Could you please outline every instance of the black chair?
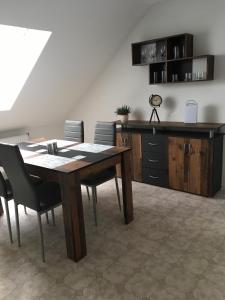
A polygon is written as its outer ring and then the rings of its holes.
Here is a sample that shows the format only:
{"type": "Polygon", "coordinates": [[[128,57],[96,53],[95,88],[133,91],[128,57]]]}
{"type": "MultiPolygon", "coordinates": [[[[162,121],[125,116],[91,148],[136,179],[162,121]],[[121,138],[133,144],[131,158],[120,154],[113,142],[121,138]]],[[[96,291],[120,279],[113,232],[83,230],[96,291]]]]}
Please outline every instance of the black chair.
{"type": "Polygon", "coordinates": [[[60,188],[58,184],[53,182],[43,182],[39,184],[34,184],[29,174],[28,173],[22,158],[21,154],[17,145],[0,144],[0,155],[1,165],[4,169],[6,173],[12,187],[13,192],[13,196],[15,204],[15,213],[17,233],[18,242],[18,246],[21,247],[20,233],[19,218],[18,209],[18,205],[23,205],[37,212],[37,215],[40,233],[41,243],[41,249],[43,263],[45,260],[44,244],[43,235],[41,217],[41,215],[51,210],[53,219],[54,219],[54,213],[53,209],[61,204],[61,197],[60,188]]]}
{"type": "MultiPolygon", "coordinates": [[[[96,207],[97,201],[97,186],[102,184],[114,178],[115,178],[116,189],[117,193],[119,209],[121,210],[120,194],[119,189],[118,180],[116,174],[116,169],[115,167],[111,167],[106,170],[99,173],[94,176],[91,176],[84,179],[81,183],[87,187],[88,190],[89,186],[92,190],[93,206],[95,225],[97,226],[97,211],[96,207]]],[[[115,146],[116,142],[116,124],[113,122],[98,122],[96,123],[95,132],[94,143],[97,144],[107,145],[111,146],[115,146]]],[[[90,201],[90,197],[88,193],[88,195],[90,201]]]]}
{"type": "MultiPolygon", "coordinates": [[[[10,217],[8,201],[13,200],[13,193],[11,185],[8,179],[4,177],[1,171],[0,172],[0,197],[4,199],[6,214],[8,229],[9,234],[10,242],[13,243],[12,232],[11,225],[11,221],[10,217]]],[[[31,177],[32,182],[35,184],[39,184],[43,181],[38,177],[30,175],[31,177]]],[[[26,208],[24,205],[24,211],[26,215],[27,213],[26,208]]]]}
{"type": "Polygon", "coordinates": [[[1,196],[4,200],[5,207],[6,213],[7,222],[9,235],[10,241],[12,243],[13,243],[12,234],[11,223],[9,209],[8,202],[13,199],[13,196],[11,187],[8,179],[4,179],[4,178],[1,172],[0,173],[0,198],[1,196]]]}
{"type": "Polygon", "coordinates": [[[84,125],[83,121],[80,121],[66,120],[64,126],[64,139],[76,142],[83,143],[84,141],[84,125]]]}

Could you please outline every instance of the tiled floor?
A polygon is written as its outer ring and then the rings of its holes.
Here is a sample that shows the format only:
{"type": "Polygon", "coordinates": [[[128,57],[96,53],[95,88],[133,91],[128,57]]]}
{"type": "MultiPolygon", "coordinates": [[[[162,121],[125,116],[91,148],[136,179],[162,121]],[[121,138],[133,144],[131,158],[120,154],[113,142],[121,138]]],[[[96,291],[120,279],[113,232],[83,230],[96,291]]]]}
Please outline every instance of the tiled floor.
{"type": "MultiPolygon", "coordinates": [[[[14,299],[18,300],[47,299],[105,300],[109,299],[118,300],[122,299],[127,300],[139,299],[144,300],[225,300],[225,196],[221,194],[217,199],[211,199],[137,183],[133,183],[135,221],[126,227],[121,214],[118,209],[114,182],[110,182],[99,188],[98,209],[99,225],[96,229],[93,223],[92,207],[88,201],[84,190],[84,203],[88,256],[77,264],[67,259],[65,248],[61,208],[57,209],[56,214],[57,227],[48,226],[45,221],[44,228],[47,262],[42,264],[39,249],[39,238],[36,221],[36,217],[30,210],[28,216],[24,215],[23,208],[20,212],[22,237],[22,248],[18,249],[15,241],[12,247],[9,243],[5,217],[0,218],[0,299],[8,300],[14,299]]],[[[14,238],[15,240],[15,228],[13,206],[11,210],[14,238]]]]}

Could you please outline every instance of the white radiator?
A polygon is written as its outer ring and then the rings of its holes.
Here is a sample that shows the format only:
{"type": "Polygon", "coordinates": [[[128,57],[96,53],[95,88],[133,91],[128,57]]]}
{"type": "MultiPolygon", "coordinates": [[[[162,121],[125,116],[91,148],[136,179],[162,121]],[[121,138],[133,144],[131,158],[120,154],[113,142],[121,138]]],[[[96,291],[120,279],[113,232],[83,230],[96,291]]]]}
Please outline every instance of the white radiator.
{"type": "Polygon", "coordinates": [[[19,144],[18,143],[24,142],[29,140],[29,132],[21,134],[21,130],[20,132],[19,130],[17,135],[16,131],[12,131],[12,135],[11,136],[10,132],[7,132],[0,134],[0,143],[19,144]],[[1,136],[4,136],[2,139],[1,136]]]}

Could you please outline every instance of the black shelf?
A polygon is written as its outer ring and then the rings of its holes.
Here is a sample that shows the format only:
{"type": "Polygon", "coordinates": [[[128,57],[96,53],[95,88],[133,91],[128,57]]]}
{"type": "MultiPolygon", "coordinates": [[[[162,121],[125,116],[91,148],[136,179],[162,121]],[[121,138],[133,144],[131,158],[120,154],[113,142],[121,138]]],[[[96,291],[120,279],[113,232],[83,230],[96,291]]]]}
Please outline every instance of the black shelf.
{"type": "Polygon", "coordinates": [[[163,38],[150,40],[132,44],[132,60],[133,66],[149,66],[149,84],[181,83],[198,82],[206,81],[214,79],[214,55],[207,55],[193,56],[193,35],[186,33],[184,34],[171,36],[163,38]]]}
{"type": "Polygon", "coordinates": [[[173,56],[173,49],[176,45],[178,47],[179,57],[180,58],[182,57],[193,56],[193,35],[186,33],[184,34],[171,36],[163,38],[155,39],[132,44],[132,62],[133,66],[148,65],[152,63],[164,62],[170,59],[179,58],[173,56]]]}

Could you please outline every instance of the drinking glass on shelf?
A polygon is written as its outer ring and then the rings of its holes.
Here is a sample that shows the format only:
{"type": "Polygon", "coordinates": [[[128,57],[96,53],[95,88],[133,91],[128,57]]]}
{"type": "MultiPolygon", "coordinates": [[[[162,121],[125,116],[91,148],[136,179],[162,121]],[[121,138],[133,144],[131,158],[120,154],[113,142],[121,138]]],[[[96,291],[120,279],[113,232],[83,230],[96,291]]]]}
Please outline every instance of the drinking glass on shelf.
{"type": "Polygon", "coordinates": [[[202,73],[204,72],[196,72],[195,75],[195,80],[202,80],[203,78],[203,74],[202,73]]]}
{"type": "Polygon", "coordinates": [[[174,46],[173,49],[173,55],[174,59],[178,59],[180,57],[180,53],[179,48],[178,46],[174,46]]]}
{"type": "Polygon", "coordinates": [[[157,83],[158,81],[158,72],[154,72],[153,75],[153,79],[154,83],[157,83]]]}
{"type": "Polygon", "coordinates": [[[160,60],[164,60],[166,57],[166,46],[164,43],[160,48],[159,55],[160,53],[160,60]]]}
{"type": "Polygon", "coordinates": [[[206,77],[206,73],[204,72],[199,72],[199,80],[204,80],[206,77]]]}
{"type": "Polygon", "coordinates": [[[188,81],[192,81],[192,73],[188,73],[188,81]]]}
{"type": "Polygon", "coordinates": [[[178,74],[172,74],[172,82],[174,82],[178,81],[178,74]]]}
{"type": "Polygon", "coordinates": [[[149,61],[151,62],[155,61],[156,57],[156,44],[154,43],[150,44],[148,46],[149,61]]]}
{"type": "Polygon", "coordinates": [[[185,77],[184,81],[192,81],[192,73],[185,73],[185,77]]]}
{"type": "Polygon", "coordinates": [[[161,71],[161,81],[162,83],[166,83],[166,71],[162,70],[164,71],[161,71]]]}

